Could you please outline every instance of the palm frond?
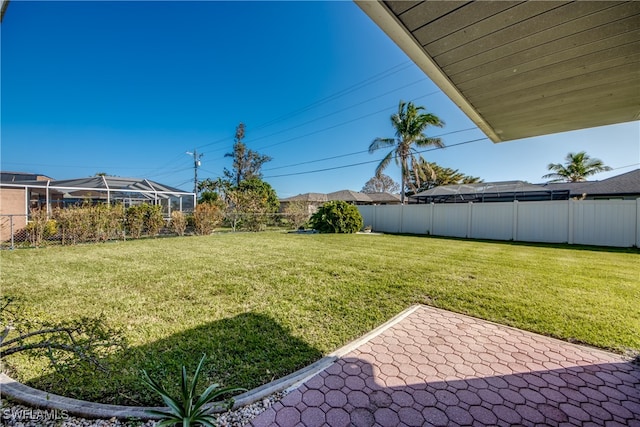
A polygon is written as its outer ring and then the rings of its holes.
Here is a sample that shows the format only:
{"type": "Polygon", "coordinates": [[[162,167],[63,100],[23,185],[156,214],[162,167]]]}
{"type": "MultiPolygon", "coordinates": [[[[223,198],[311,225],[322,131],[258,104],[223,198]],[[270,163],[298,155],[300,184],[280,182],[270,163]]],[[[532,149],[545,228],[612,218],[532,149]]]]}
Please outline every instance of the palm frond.
{"type": "Polygon", "coordinates": [[[440,138],[436,138],[423,136],[424,137],[419,137],[415,139],[415,145],[419,147],[436,146],[434,147],[443,148],[446,146],[440,138]]]}
{"type": "Polygon", "coordinates": [[[368,150],[370,154],[381,148],[390,146],[395,145],[396,142],[394,138],[375,138],[370,145],[368,150]]]}
{"type": "Polygon", "coordinates": [[[393,151],[391,151],[382,159],[376,168],[375,175],[379,177],[389,164],[393,157],[393,151]]]}

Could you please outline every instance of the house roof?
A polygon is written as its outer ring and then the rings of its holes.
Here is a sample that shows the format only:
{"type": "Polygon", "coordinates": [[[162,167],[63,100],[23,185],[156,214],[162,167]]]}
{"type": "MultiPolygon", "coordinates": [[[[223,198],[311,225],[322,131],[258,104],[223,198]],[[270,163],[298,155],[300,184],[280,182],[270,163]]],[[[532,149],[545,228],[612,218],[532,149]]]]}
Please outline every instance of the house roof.
{"type": "Polygon", "coordinates": [[[400,199],[399,195],[393,194],[387,192],[365,193],[348,190],[341,190],[327,194],[321,193],[306,193],[286,198],[280,199],[281,202],[302,201],[310,203],[323,203],[327,201],[338,200],[355,203],[399,203],[400,199]]]}
{"type": "Polygon", "coordinates": [[[320,193],[303,193],[305,194],[300,194],[291,197],[280,199],[281,202],[301,201],[308,202],[324,202],[328,201],[326,194],[320,193]]]}
{"type": "Polygon", "coordinates": [[[492,141],[497,142],[637,120],[640,116],[640,91],[638,85],[640,74],[640,1],[613,2],[609,1],[509,1],[497,0],[475,1],[384,1],[354,0],[357,4],[443,91],[492,141]]]}
{"type": "Polygon", "coordinates": [[[372,199],[367,194],[353,191],[349,190],[343,190],[330,193],[326,194],[329,201],[335,200],[339,200],[349,202],[367,202],[371,203],[372,199]]]}
{"type": "Polygon", "coordinates": [[[545,187],[554,190],[568,190],[571,196],[581,196],[582,194],[593,195],[640,195],[640,168],[632,171],[606,179],[599,181],[567,182],[559,183],[550,183],[544,184],[545,187]]]}
{"type": "Polygon", "coordinates": [[[148,198],[187,195],[193,194],[177,188],[169,186],[145,179],[137,178],[130,178],[103,176],[90,177],[64,180],[30,180],[10,182],[2,181],[3,186],[13,186],[35,188],[49,188],[58,192],[63,192],[73,197],[83,197],[95,190],[96,194],[92,193],[95,197],[99,197],[99,193],[108,191],[113,194],[120,192],[129,194],[136,193],[143,195],[148,198]]]}
{"type": "Polygon", "coordinates": [[[14,182],[50,180],[53,179],[43,174],[38,174],[25,172],[0,171],[0,182],[14,182]]]}
{"type": "Polygon", "coordinates": [[[400,203],[401,201],[400,195],[387,192],[375,192],[371,193],[366,193],[369,197],[374,203],[400,203]]]}
{"type": "Polygon", "coordinates": [[[429,197],[453,195],[478,195],[490,193],[493,194],[499,193],[530,192],[549,192],[549,190],[540,185],[531,184],[523,181],[503,181],[501,182],[494,182],[467,184],[462,184],[439,186],[416,194],[410,197],[416,198],[421,197],[429,197]]]}
{"type": "Polygon", "coordinates": [[[439,186],[409,197],[419,200],[451,200],[458,197],[468,200],[485,196],[515,195],[522,196],[523,200],[547,195],[551,199],[581,196],[585,194],[589,196],[617,196],[640,195],[640,168],[632,171],[600,181],[568,182],[558,183],[532,184],[522,181],[510,181],[439,186]]]}

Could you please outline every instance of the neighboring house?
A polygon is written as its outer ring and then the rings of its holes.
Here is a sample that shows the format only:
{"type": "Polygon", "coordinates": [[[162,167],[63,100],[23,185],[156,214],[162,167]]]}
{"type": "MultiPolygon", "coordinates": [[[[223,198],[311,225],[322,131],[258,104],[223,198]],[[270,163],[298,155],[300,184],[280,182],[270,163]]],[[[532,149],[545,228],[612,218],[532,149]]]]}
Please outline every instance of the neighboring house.
{"type": "Polygon", "coordinates": [[[145,179],[102,176],[64,180],[54,180],[43,175],[24,173],[0,172],[0,239],[5,240],[11,237],[11,228],[16,232],[26,226],[30,209],[42,208],[49,210],[75,205],[88,201],[94,202],[98,201],[108,203],[117,202],[128,206],[144,203],[161,205],[166,216],[170,215],[171,210],[190,210],[195,204],[195,194],[145,179]]]}
{"type": "Polygon", "coordinates": [[[532,184],[522,181],[510,181],[486,183],[451,185],[441,186],[410,196],[410,203],[466,203],[470,202],[479,203],[515,201],[534,201],[579,199],[583,198],[592,200],[599,199],[635,199],[640,197],[640,169],[599,181],[588,181],[572,183],[558,183],[532,184]]]}
{"type": "Polygon", "coordinates": [[[322,193],[307,193],[301,194],[287,198],[280,199],[280,211],[284,211],[291,202],[301,202],[306,203],[309,213],[312,214],[327,201],[333,201],[338,200],[347,202],[356,205],[373,205],[396,204],[400,204],[400,199],[399,195],[384,192],[378,193],[364,193],[347,190],[338,191],[326,194],[322,193]]]}
{"type": "Polygon", "coordinates": [[[288,207],[292,202],[305,204],[310,215],[316,212],[318,208],[328,201],[326,194],[318,193],[306,193],[286,198],[280,199],[280,212],[286,211],[288,207]]]}
{"type": "Polygon", "coordinates": [[[532,184],[522,181],[504,181],[502,182],[493,182],[469,184],[462,184],[439,186],[409,197],[410,203],[481,203],[496,202],[521,201],[566,200],[569,198],[569,191],[560,189],[556,190],[544,188],[544,186],[532,184]]]}
{"type": "Polygon", "coordinates": [[[369,195],[364,193],[347,190],[342,190],[326,194],[329,201],[344,201],[356,205],[363,205],[372,204],[373,202],[369,195]]]}
{"type": "Polygon", "coordinates": [[[20,172],[0,172],[0,241],[4,241],[11,238],[11,228],[18,230],[25,228],[27,221],[27,217],[25,214],[30,198],[25,187],[2,187],[1,183],[10,183],[17,184],[27,182],[45,182],[52,179],[45,175],[20,172]],[[20,214],[14,217],[6,216],[20,214]]]}
{"type": "Polygon", "coordinates": [[[620,199],[631,200],[640,198],[640,168],[632,171],[606,179],[599,181],[567,182],[559,183],[550,183],[544,184],[545,187],[555,191],[562,190],[568,191],[571,198],[591,200],[603,200],[620,199]]]}
{"type": "Polygon", "coordinates": [[[372,193],[366,193],[372,201],[372,205],[393,205],[401,203],[401,199],[399,194],[394,194],[386,192],[376,192],[372,193]]]}

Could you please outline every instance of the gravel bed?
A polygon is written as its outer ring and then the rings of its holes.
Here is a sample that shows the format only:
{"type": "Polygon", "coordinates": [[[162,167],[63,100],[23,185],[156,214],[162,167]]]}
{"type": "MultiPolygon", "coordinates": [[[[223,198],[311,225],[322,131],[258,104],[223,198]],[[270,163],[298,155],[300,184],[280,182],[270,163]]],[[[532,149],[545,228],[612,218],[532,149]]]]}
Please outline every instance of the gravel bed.
{"type": "MultiPolygon", "coordinates": [[[[87,419],[70,416],[66,411],[47,409],[35,409],[3,400],[0,406],[0,425],[14,427],[156,427],[157,421],[123,420],[112,418],[107,420],[103,419],[87,419]]],[[[217,426],[222,427],[238,427],[247,425],[250,421],[283,397],[286,392],[279,392],[266,397],[258,402],[225,413],[217,414],[217,426]]]]}

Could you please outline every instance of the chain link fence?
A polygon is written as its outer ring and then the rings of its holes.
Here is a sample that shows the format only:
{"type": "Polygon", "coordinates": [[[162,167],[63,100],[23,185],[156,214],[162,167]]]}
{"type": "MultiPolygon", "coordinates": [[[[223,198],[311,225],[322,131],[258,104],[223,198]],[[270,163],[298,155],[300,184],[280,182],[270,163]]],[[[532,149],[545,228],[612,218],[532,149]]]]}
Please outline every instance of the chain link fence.
{"type": "Polygon", "coordinates": [[[138,223],[130,218],[102,218],[88,215],[77,219],[71,224],[63,217],[53,218],[44,211],[28,214],[0,214],[0,249],[16,249],[103,242],[113,240],[124,240],[162,236],[203,235],[219,232],[240,232],[279,231],[296,230],[306,227],[310,215],[286,213],[263,213],[231,211],[218,213],[218,217],[200,218],[193,213],[174,213],[171,218],[165,218],[151,226],[143,221],[138,223]]]}

